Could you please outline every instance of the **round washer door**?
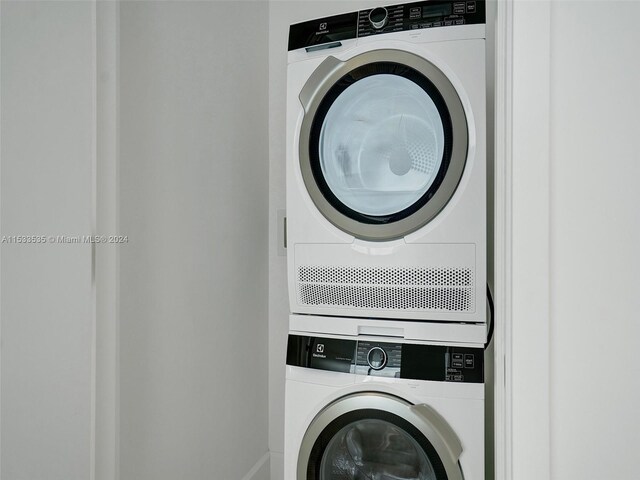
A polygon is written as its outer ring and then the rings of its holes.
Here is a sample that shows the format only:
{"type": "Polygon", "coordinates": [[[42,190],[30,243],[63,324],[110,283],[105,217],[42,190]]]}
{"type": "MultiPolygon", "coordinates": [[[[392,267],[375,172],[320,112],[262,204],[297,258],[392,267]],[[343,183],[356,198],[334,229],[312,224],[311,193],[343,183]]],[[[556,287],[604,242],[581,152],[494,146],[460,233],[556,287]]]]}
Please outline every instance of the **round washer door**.
{"type": "Polygon", "coordinates": [[[300,98],[305,109],[300,136],[300,166],[305,185],[315,205],[328,220],[345,232],[364,240],[381,241],[402,237],[421,227],[437,216],[454,194],[464,170],[468,144],[467,122],[463,107],[455,89],[444,73],[422,57],[401,50],[376,50],[356,56],[344,62],[330,56],[318,67],[301,92],[300,98]]]}
{"type": "Polygon", "coordinates": [[[297,480],[355,480],[369,478],[391,478],[399,480],[462,480],[462,474],[457,460],[462,450],[459,440],[438,414],[426,405],[413,405],[401,399],[387,394],[369,392],[346,396],[334,402],[321,411],[308,428],[301,445],[298,459],[297,480]]]}

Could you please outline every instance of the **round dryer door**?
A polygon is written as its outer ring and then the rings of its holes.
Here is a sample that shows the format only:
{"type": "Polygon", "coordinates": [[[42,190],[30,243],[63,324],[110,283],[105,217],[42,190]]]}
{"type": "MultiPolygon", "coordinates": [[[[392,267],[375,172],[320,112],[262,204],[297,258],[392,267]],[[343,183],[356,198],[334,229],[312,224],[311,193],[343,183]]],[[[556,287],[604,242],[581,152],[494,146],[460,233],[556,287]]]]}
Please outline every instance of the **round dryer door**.
{"type": "Polygon", "coordinates": [[[362,239],[378,241],[400,238],[426,224],[442,210],[454,193],[464,170],[468,140],[467,123],[462,105],[453,85],[437,67],[417,55],[397,50],[378,50],[359,55],[345,62],[329,57],[312,75],[301,94],[306,113],[301,127],[300,146],[300,165],[305,185],[313,201],[326,218],[343,231],[362,239]]]}
{"type": "Polygon", "coordinates": [[[314,420],[304,436],[299,455],[297,480],[354,480],[374,478],[405,480],[463,480],[457,458],[462,450],[458,439],[437,413],[425,405],[415,406],[395,397],[377,393],[365,393],[345,397],[328,406],[314,420]]]}

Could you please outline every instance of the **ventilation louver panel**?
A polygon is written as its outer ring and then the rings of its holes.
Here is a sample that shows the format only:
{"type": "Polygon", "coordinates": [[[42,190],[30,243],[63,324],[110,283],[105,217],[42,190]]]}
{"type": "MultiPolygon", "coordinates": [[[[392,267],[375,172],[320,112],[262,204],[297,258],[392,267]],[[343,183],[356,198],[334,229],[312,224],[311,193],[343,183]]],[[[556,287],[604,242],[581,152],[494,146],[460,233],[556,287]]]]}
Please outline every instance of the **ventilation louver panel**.
{"type": "Polygon", "coordinates": [[[474,270],[470,268],[410,268],[366,267],[312,266],[298,267],[298,300],[301,305],[387,310],[474,312],[475,306],[474,270]]]}

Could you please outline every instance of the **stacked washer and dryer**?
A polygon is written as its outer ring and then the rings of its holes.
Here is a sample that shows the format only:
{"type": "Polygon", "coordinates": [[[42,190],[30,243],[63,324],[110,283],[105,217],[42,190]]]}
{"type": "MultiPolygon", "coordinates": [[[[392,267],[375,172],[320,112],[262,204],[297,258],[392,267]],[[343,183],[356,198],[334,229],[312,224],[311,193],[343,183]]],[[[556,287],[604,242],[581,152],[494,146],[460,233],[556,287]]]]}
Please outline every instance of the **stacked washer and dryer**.
{"type": "Polygon", "coordinates": [[[285,480],[480,480],[485,478],[485,389],[492,369],[484,348],[488,339],[487,288],[487,220],[485,33],[485,5],[483,1],[430,0],[358,11],[292,25],[289,34],[287,101],[287,254],[290,309],[285,406],[285,480]]]}

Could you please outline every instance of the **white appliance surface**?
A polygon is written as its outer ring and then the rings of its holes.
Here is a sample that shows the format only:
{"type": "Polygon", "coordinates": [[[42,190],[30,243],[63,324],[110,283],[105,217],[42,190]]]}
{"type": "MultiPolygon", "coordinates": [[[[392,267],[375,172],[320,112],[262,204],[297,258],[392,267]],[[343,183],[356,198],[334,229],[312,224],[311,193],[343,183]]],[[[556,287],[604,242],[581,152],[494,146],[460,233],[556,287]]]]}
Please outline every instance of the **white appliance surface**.
{"type": "MultiPolygon", "coordinates": [[[[286,380],[284,480],[307,480],[307,469],[313,470],[315,476],[319,470],[342,468],[348,479],[351,470],[381,475],[389,469],[404,469],[397,478],[434,478],[429,469],[445,468],[449,480],[483,480],[485,473],[484,400],[485,384],[395,378],[393,361],[406,353],[409,348],[424,348],[425,342],[400,341],[392,337],[324,335],[320,337],[300,337],[294,335],[294,343],[301,338],[313,352],[309,352],[318,363],[309,368],[298,366],[306,360],[297,361],[290,335],[286,380]],[[383,418],[394,424],[395,420],[388,420],[388,412],[407,419],[418,433],[415,438],[423,435],[433,447],[426,456],[430,461],[418,461],[422,447],[403,434],[411,429],[389,430],[398,443],[385,447],[374,428],[366,423],[372,419],[383,418]],[[349,373],[333,371],[344,353],[336,353],[336,341],[357,341],[357,360],[353,361],[349,373]],[[370,358],[377,345],[384,346],[387,364],[377,373],[381,376],[371,376],[372,369],[361,366],[361,357],[370,358]],[[396,449],[404,440],[403,454],[396,458],[396,449]],[[386,410],[379,413],[378,405],[386,410]]],[[[481,368],[477,358],[483,355],[482,345],[466,346],[466,352],[476,351],[476,368],[481,368]]],[[[431,348],[459,350],[460,345],[450,344],[436,346],[431,348]]]]}
{"type": "Polygon", "coordinates": [[[488,334],[487,324],[472,323],[468,324],[449,322],[430,322],[372,319],[357,317],[336,317],[293,314],[289,316],[289,330],[293,332],[317,334],[350,335],[348,336],[366,335],[396,337],[402,340],[421,340],[440,343],[445,342],[456,342],[462,344],[480,344],[486,341],[488,334]]]}
{"type": "MultiPolygon", "coordinates": [[[[485,25],[463,25],[453,27],[404,31],[341,41],[335,48],[311,51],[301,48],[289,52],[287,81],[287,245],[290,312],[312,315],[320,322],[329,317],[365,317],[371,319],[423,320],[485,324],[486,256],[486,184],[485,25]],[[350,62],[356,64],[362,59],[375,59],[378,54],[383,60],[403,62],[418,58],[416,69],[423,62],[441,74],[452,87],[461,106],[467,139],[464,162],[457,185],[443,205],[425,224],[410,224],[405,234],[399,226],[395,236],[393,226],[380,227],[391,234],[375,239],[377,225],[365,225],[360,236],[357,223],[326,207],[326,201],[308,188],[310,175],[304,171],[304,153],[315,137],[309,116],[322,110],[323,97],[331,86],[325,80],[350,62]]],[[[373,75],[366,78],[384,77],[380,83],[368,85],[368,89],[352,89],[348,96],[339,95],[326,114],[325,123],[318,134],[320,165],[329,190],[347,206],[371,215],[385,214],[410,204],[418,196],[431,186],[430,172],[437,170],[443,135],[433,106],[426,100],[420,105],[413,85],[391,81],[383,75],[373,75]],[[411,112],[404,116],[381,101],[393,91],[399,92],[398,109],[411,112]],[[410,139],[420,138],[417,132],[428,132],[432,148],[410,139]],[[436,163],[430,166],[423,163],[430,157],[436,163]],[[397,179],[397,190],[388,187],[397,179]],[[416,107],[409,107],[414,96],[416,107]]],[[[453,128],[457,140],[466,134],[453,128]]]]}

